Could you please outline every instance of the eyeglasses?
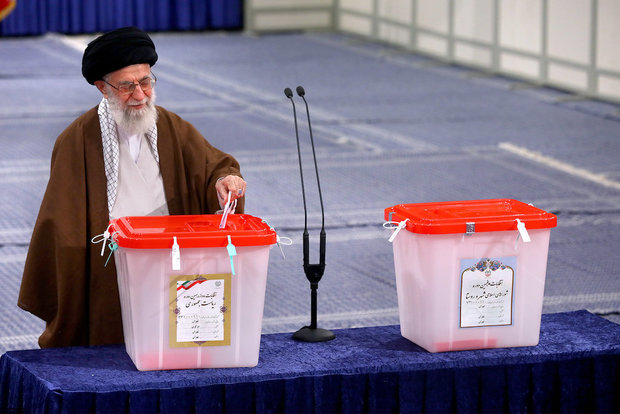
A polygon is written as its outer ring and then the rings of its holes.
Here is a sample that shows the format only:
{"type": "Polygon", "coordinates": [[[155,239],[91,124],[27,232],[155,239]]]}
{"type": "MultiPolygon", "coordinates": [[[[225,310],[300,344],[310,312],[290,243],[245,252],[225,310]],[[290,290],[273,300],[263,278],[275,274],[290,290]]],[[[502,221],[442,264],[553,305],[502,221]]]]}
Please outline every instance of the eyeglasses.
{"type": "Polygon", "coordinates": [[[123,82],[119,83],[118,86],[115,86],[106,81],[102,79],[102,81],[118,91],[122,95],[130,95],[134,93],[138,84],[143,92],[149,92],[153,87],[157,81],[156,76],[151,72],[150,76],[143,79],[139,83],[123,82]]]}

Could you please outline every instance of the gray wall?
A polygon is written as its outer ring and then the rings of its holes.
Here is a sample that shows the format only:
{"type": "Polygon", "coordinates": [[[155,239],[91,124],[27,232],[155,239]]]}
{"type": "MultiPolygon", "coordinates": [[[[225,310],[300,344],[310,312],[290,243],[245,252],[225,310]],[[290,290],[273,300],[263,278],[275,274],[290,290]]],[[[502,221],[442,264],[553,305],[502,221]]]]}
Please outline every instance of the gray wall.
{"type": "Polygon", "coordinates": [[[481,70],[505,74],[538,84],[556,86],[586,96],[620,102],[620,0],[246,0],[245,31],[256,33],[286,30],[330,30],[353,34],[395,45],[445,61],[474,67],[481,70]]]}

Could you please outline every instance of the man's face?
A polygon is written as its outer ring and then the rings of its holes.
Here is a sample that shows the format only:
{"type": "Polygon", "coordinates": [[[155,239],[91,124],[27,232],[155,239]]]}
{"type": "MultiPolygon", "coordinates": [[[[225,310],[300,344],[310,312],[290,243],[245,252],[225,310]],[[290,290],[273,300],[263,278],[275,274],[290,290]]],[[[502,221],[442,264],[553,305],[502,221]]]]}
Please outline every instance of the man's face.
{"type": "Polygon", "coordinates": [[[126,104],[128,108],[138,110],[144,108],[144,99],[148,100],[151,96],[153,90],[144,90],[137,85],[132,93],[126,94],[121,93],[117,88],[122,85],[136,84],[148,78],[151,72],[149,64],[134,64],[110,73],[106,76],[106,80],[113,88],[105,88],[106,83],[102,81],[96,81],[95,83],[104,96],[109,99],[111,93],[115,95],[119,101],[126,104]]]}
{"type": "Polygon", "coordinates": [[[144,89],[137,84],[151,77],[150,64],[137,64],[128,66],[106,75],[105,81],[96,81],[95,84],[109,102],[113,117],[119,126],[131,133],[144,133],[153,125],[156,120],[156,111],[154,107],[156,95],[153,87],[144,89]],[[122,93],[123,85],[127,86],[133,84],[135,88],[131,93],[122,93]]]}

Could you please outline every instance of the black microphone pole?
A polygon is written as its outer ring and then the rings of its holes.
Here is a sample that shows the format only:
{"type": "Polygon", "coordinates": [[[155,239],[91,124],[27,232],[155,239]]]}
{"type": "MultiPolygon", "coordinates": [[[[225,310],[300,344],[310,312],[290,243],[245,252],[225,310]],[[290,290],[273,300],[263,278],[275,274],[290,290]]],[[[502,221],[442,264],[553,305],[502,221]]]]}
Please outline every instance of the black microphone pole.
{"type": "Polygon", "coordinates": [[[324,269],[325,263],[325,247],[326,237],[324,221],[324,210],[321,190],[319,176],[312,131],[310,118],[308,106],[307,102],[305,98],[305,89],[301,86],[297,86],[296,90],[297,94],[304,100],[307,115],[308,125],[310,138],[316,176],[322,217],[322,224],[320,234],[320,263],[324,269]]]}
{"type": "Polygon", "coordinates": [[[316,158],[308,106],[304,97],[305,93],[303,87],[299,86],[296,89],[298,94],[304,101],[306,108],[312,150],[321,208],[322,218],[322,224],[320,234],[320,257],[319,264],[309,264],[309,236],[307,228],[307,212],[301,154],[297,122],[295,105],[292,92],[289,87],[284,90],[285,95],[290,99],[293,106],[294,120],[299,163],[304,209],[303,255],[303,268],[311,288],[311,324],[300,329],[293,334],[294,339],[307,342],[318,342],[327,341],[335,338],[335,335],[330,331],[317,327],[317,294],[318,284],[324,274],[325,264],[325,252],[326,236],[324,222],[324,211],[316,158]]]}
{"type": "MultiPolygon", "coordinates": [[[[293,94],[290,88],[286,87],[284,90],[285,95],[289,98],[293,106],[294,120],[296,139],[298,155],[300,171],[302,194],[303,199],[304,215],[304,231],[303,236],[305,241],[308,237],[307,222],[307,212],[305,192],[303,174],[303,170],[302,166],[301,159],[300,143],[299,138],[295,104],[293,100],[293,94]]],[[[306,243],[304,243],[304,260],[307,256],[305,249],[306,243]]]]}

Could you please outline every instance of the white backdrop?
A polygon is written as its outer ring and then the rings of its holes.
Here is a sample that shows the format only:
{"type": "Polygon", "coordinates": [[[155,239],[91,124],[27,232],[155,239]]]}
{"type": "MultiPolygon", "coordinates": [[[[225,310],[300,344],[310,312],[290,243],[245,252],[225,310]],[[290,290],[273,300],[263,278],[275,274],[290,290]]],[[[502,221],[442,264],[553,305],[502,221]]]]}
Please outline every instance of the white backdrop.
{"type": "Polygon", "coordinates": [[[532,83],[559,87],[581,95],[620,102],[620,1],[616,0],[247,0],[245,8],[245,30],[252,33],[286,30],[334,30],[350,33],[400,46],[408,50],[423,53],[448,62],[471,66],[479,70],[510,75],[532,83]]]}

